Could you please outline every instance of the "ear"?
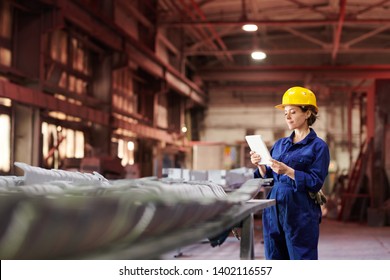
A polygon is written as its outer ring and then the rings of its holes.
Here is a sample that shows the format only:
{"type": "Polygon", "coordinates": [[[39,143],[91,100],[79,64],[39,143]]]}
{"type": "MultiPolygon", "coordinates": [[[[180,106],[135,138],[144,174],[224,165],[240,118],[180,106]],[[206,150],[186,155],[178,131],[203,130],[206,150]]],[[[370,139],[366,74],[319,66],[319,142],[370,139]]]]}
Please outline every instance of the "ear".
{"type": "Polygon", "coordinates": [[[306,113],[306,121],[311,115],[312,113],[309,109],[306,113]]]}

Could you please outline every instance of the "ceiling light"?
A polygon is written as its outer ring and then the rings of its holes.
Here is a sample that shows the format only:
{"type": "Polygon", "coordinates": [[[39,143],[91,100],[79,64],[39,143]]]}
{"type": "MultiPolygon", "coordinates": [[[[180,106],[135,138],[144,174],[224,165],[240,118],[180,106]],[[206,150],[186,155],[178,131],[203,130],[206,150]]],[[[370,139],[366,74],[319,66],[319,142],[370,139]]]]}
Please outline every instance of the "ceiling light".
{"type": "Polygon", "coordinates": [[[243,30],[249,32],[253,32],[258,30],[258,26],[255,24],[244,24],[242,27],[243,30]]]}
{"type": "Polygon", "coordinates": [[[266,58],[266,54],[264,52],[260,51],[253,51],[251,54],[252,59],[257,60],[262,60],[266,58]]]}

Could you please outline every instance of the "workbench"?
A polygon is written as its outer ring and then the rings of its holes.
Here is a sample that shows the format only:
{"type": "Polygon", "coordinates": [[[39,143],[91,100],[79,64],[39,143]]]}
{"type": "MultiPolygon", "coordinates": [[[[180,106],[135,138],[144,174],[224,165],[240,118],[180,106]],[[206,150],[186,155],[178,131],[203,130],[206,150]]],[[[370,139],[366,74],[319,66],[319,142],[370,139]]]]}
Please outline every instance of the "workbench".
{"type": "Polygon", "coordinates": [[[267,207],[275,205],[275,200],[267,199],[252,199],[240,205],[236,205],[224,213],[212,220],[192,226],[188,228],[175,231],[166,235],[142,240],[141,242],[132,245],[128,247],[124,244],[117,245],[103,251],[99,251],[86,255],[78,256],[78,258],[85,259],[102,259],[106,260],[113,259],[117,260],[122,259],[157,259],[164,253],[186,246],[193,244],[207,238],[218,235],[242,222],[240,249],[240,259],[254,259],[254,214],[267,207]]]}

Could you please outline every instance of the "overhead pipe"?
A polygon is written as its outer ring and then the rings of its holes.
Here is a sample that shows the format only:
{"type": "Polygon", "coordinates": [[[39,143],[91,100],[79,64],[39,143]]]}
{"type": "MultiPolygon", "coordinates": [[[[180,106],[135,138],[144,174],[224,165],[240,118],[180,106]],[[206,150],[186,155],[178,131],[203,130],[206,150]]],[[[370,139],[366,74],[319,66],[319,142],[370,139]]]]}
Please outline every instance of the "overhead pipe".
{"type": "Polygon", "coordinates": [[[334,36],[333,44],[332,57],[332,63],[334,63],[337,55],[337,52],[339,48],[341,37],[342,29],[344,22],[346,7],[346,0],[340,0],[340,10],[337,28],[335,33],[334,36]]]}

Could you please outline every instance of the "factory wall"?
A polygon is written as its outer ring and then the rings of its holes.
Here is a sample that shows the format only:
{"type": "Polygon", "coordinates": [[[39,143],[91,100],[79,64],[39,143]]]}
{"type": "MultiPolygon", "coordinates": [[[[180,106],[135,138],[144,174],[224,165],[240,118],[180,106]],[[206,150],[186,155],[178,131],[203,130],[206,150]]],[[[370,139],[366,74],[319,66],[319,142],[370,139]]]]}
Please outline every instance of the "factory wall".
{"type": "MultiPolygon", "coordinates": [[[[206,109],[204,124],[205,129],[202,134],[202,140],[214,142],[223,140],[227,145],[235,145],[241,143],[245,143],[244,137],[248,134],[261,134],[269,149],[278,138],[290,135],[292,133],[287,128],[284,118],[283,112],[273,107],[281,102],[277,100],[274,104],[270,103],[263,104],[259,102],[250,105],[246,104],[224,105],[211,101],[210,106],[206,109]]],[[[317,120],[313,127],[319,137],[328,142],[333,160],[339,170],[349,170],[351,162],[349,153],[347,147],[347,104],[340,104],[337,106],[321,106],[317,120]]],[[[352,159],[355,160],[359,150],[361,139],[360,129],[361,123],[359,114],[359,110],[356,106],[352,111],[353,125],[353,140],[354,146],[352,159]]],[[[283,94],[281,91],[280,96],[280,101],[283,94]]],[[[212,92],[209,96],[213,96],[212,92]]]]}
{"type": "MultiPolygon", "coordinates": [[[[132,5],[125,1],[105,1],[103,6],[92,3],[73,1],[48,2],[40,1],[23,2],[20,6],[2,0],[0,8],[0,115],[7,138],[0,141],[7,146],[0,161],[0,174],[14,174],[18,172],[12,164],[17,161],[48,168],[63,168],[80,169],[84,166],[100,169],[115,161],[115,169],[121,169],[115,176],[124,176],[125,169],[138,170],[133,176],[161,175],[162,167],[174,167],[183,156],[192,157],[188,142],[192,137],[181,130],[192,125],[189,111],[194,107],[204,108],[204,93],[193,83],[182,74],[173,45],[167,45],[164,32],[156,36],[153,30],[154,19],[143,15],[145,6],[139,2],[137,16],[129,18],[129,13],[134,12],[132,5]],[[141,19],[150,23],[148,27],[138,23],[141,19]],[[81,149],[82,153],[68,152],[81,149]],[[95,158],[84,163],[85,158],[95,158]]],[[[188,159],[179,161],[188,164],[188,159]]]]}

